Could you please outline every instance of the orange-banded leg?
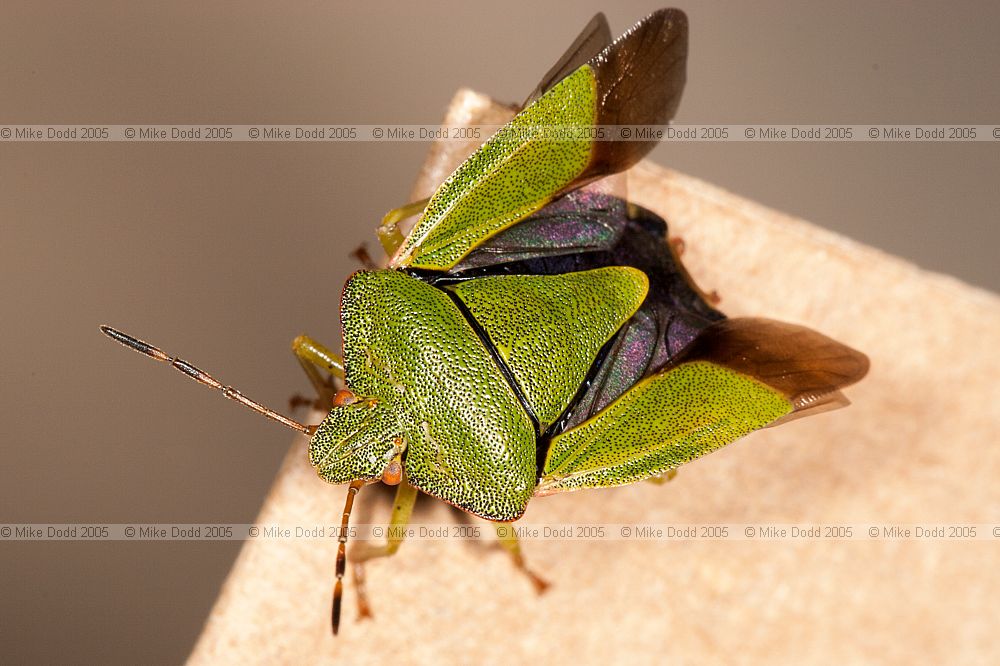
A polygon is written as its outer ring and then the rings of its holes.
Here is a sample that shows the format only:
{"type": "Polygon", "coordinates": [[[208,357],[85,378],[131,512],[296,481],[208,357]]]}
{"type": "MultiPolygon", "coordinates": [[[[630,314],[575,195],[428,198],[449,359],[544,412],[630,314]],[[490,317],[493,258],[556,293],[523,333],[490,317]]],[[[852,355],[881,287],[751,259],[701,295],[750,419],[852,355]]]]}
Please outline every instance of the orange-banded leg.
{"type": "MultiPolygon", "coordinates": [[[[343,382],[345,377],[344,366],[342,358],[317,341],[306,335],[300,335],[292,341],[292,350],[304,371],[317,391],[318,397],[318,407],[325,410],[330,408],[338,388],[338,382],[343,382]]],[[[293,404],[301,404],[302,398],[292,398],[293,404]]]]}
{"type": "Polygon", "coordinates": [[[359,618],[371,617],[371,610],[366,593],[364,564],[368,561],[379,558],[392,556],[397,552],[404,539],[406,526],[409,524],[418,492],[416,488],[407,483],[404,475],[398,485],[393,504],[393,509],[387,530],[385,543],[379,544],[368,542],[357,544],[352,548],[351,558],[353,575],[358,603],[359,618]]]}
{"type": "Polygon", "coordinates": [[[401,207],[393,209],[386,214],[376,232],[379,240],[388,256],[393,256],[405,239],[399,227],[398,223],[423,211],[430,199],[428,198],[407,204],[401,207]]]}
{"type": "Polygon", "coordinates": [[[527,567],[521,550],[520,543],[513,525],[510,523],[499,523],[494,523],[499,543],[508,551],[512,558],[515,566],[527,576],[538,594],[544,593],[551,584],[542,578],[527,567]]]}

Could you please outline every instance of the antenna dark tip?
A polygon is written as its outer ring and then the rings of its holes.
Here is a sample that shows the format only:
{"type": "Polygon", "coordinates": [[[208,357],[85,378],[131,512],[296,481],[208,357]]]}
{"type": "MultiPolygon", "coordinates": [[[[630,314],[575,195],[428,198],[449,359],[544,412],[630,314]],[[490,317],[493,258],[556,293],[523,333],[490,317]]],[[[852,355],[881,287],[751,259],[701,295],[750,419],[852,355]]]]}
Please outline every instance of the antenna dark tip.
{"type": "Polygon", "coordinates": [[[158,348],[106,325],[100,325],[100,331],[117,342],[135,351],[170,365],[195,381],[222,392],[224,396],[235,401],[268,418],[278,422],[290,428],[311,436],[315,430],[268,408],[245,396],[235,388],[223,384],[207,373],[187,361],[170,356],[158,348]]]}
{"type": "Polygon", "coordinates": [[[354,480],[349,486],[338,539],[338,549],[335,568],[335,580],[331,619],[332,629],[334,636],[338,635],[341,616],[341,612],[343,588],[343,579],[346,567],[346,545],[348,537],[349,518],[353,508],[354,500],[359,490],[364,484],[364,480],[354,480]]]}
{"type": "Polygon", "coordinates": [[[341,581],[337,581],[332,608],[331,625],[333,635],[336,636],[339,634],[339,630],[341,613],[342,586],[341,581]]]}
{"type": "Polygon", "coordinates": [[[115,340],[120,342],[124,339],[131,339],[127,335],[110,326],[106,325],[102,325],[98,328],[100,328],[101,332],[107,336],[115,340]]]}
{"type": "Polygon", "coordinates": [[[173,360],[161,350],[156,347],[138,339],[128,335],[112,327],[105,325],[101,325],[100,329],[105,335],[126,347],[162,362],[169,362],[173,360]]]}

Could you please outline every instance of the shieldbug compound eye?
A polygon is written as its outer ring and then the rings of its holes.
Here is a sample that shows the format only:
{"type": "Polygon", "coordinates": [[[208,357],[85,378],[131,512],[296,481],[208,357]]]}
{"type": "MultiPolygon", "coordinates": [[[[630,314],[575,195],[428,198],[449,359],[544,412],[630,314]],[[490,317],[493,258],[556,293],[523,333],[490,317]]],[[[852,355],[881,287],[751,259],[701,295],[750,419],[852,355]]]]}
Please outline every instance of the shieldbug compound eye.
{"type": "MultiPolygon", "coordinates": [[[[310,436],[309,460],[324,481],[349,484],[339,540],[332,618],[334,634],[340,622],[348,520],[360,487],[378,481],[397,486],[391,526],[406,526],[419,490],[496,524],[500,541],[540,592],[548,584],[527,568],[514,531],[503,526],[521,517],[531,497],[669,478],[679,466],[765,426],[847,403],[839,390],[865,376],[869,364],[865,355],[807,328],[759,318],[727,318],[693,283],[667,240],[667,224],[654,213],[591,185],[600,178],[629,169],[656,145],[648,131],[626,139],[583,130],[609,126],[663,126],[674,116],[684,87],[688,38],[687,19],[678,9],[651,13],[614,42],[603,15],[596,16],[530,95],[520,112],[453,172],[430,198],[387,213],[376,232],[389,258],[386,270],[361,270],[346,280],[341,303],[343,358],[306,335],[295,338],[293,350],[330,411],[320,425],[306,426],[259,404],[187,362],[107,326],[101,329],[116,341],[173,367],[265,416],[310,436]],[[419,220],[405,238],[397,223],[419,212],[419,220]],[[536,127],[581,130],[554,138],[536,127]]],[[[352,558],[357,564],[396,553],[403,530],[395,529],[385,544],[360,550],[352,558]]],[[[357,586],[360,615],[370,614],[362,585],[357,586]]]]}

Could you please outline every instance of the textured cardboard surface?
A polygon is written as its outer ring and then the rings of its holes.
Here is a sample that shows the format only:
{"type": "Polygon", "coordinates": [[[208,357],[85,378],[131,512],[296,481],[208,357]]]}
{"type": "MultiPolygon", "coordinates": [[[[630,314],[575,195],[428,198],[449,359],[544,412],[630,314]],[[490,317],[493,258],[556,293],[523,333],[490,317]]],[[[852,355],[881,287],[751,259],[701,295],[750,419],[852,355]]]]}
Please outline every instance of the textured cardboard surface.
{"type": "MultiPolygon", "coordinates": [[[[536,541],[525,543],[527,561],[554,585],[539,598],[490,537],[479,542],[427,541],[405,544],[397,556],[367,567],[374,621],[356,622],[353,593],[348,585],[341,636],[333,640],[327,622],[336,543],[270,540],[246,542],[191,657],[191,663],[430,662],[586,662],[628,658],[686,663],[875,661],[885,663],[974,663],[1000,660],[994,629],[1000,590],[998,541],[780,541],[580,542],[536,541]]],[[[540,498],[530,504],[525,522],[650,522],[674,524],[761,523],[986,523],[999,517],[1000,357],[1000,299],[666,169],[643,163],[629,174],[629,197],[667,218],[672,234],[686,241],[685,264],[704,290],[717,290],[728,315],[758,315],[806,324],[869,354],[873,369],[862,383],[846,390],[853,406],[757,433],[681,469],[674,482],[540,498]]],[[[319,482],[306,460],[304,437],[293,444],[257,522],[288,526],[337,523],[345,490],[319,482]]],[[[453,142],[435,145],[413,194],[425,197],[468,149],[453,142]]],[[[505,113],[475,93],[459,92],[447,116],[450,125],[505,113]]],[[[386,520],[389,508],[384,495],[369,488],[360,494],[356,520],[386,520]]],[[[439,502],[422,497],[415,521],[456,524],[463,518],[439,502]]]]}

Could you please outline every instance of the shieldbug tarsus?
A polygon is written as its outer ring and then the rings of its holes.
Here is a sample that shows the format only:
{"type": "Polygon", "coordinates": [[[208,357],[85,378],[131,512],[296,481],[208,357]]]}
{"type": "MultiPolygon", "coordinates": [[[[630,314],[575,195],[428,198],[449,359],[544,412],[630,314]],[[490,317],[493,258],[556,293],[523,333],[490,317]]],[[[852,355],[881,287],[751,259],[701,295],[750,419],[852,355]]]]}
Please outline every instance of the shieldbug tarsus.
{"type": "MultiPolygon", "coordinates": [[[[293,350],[330,411],[319,425],[303,425],[244,396],[189,363],[112,328],[101,327],[113,339],[176,369],[267,417],[310,436],[309,459],[322,479],[349,487],[339,538],[332,620],[334,634],[339,627],[348,523],[355,496],[364,484],[380,481],[397,487],[391,526],[407,524],[418,490],[500,525],[520,518],[532,496],[669,478],[677,467],[753,431],[803,414],[846,404],[839,389],[864,377],[869,363],[863,354],[803,327],[755,318],[727,319],[693,283],[668,242],[666,223],[655,214],[601,189],[595,181],[631,167],[654,146],[653,140],[600,139],[581,131],[575,139],[552,139],[532,128],[665,125],[676,111],[685,81],[687,19],[679,10],[662,10],[649,15],[613,43],[604,16],[598,15],[544,78],[517,115],[455,170],[430,198],[389,212],[377,232],[389,258],[387,270],[359,270],[347,280],[342,297],[343,358],[307,336],[295,338],[293,350]],[[407,235],[398,224],[415,213],[421,216],[407,235]]],[[[497,530],[502,543],[540,591],[547,584],[527,568],[513,530],[497,530]]],[[[385,544],[352,551],[356,563],[394,554],[400,545],[397,529],[385,544]]],[[[369,614],[359,576],[358,595],[361,615],[369,614]]]]}

